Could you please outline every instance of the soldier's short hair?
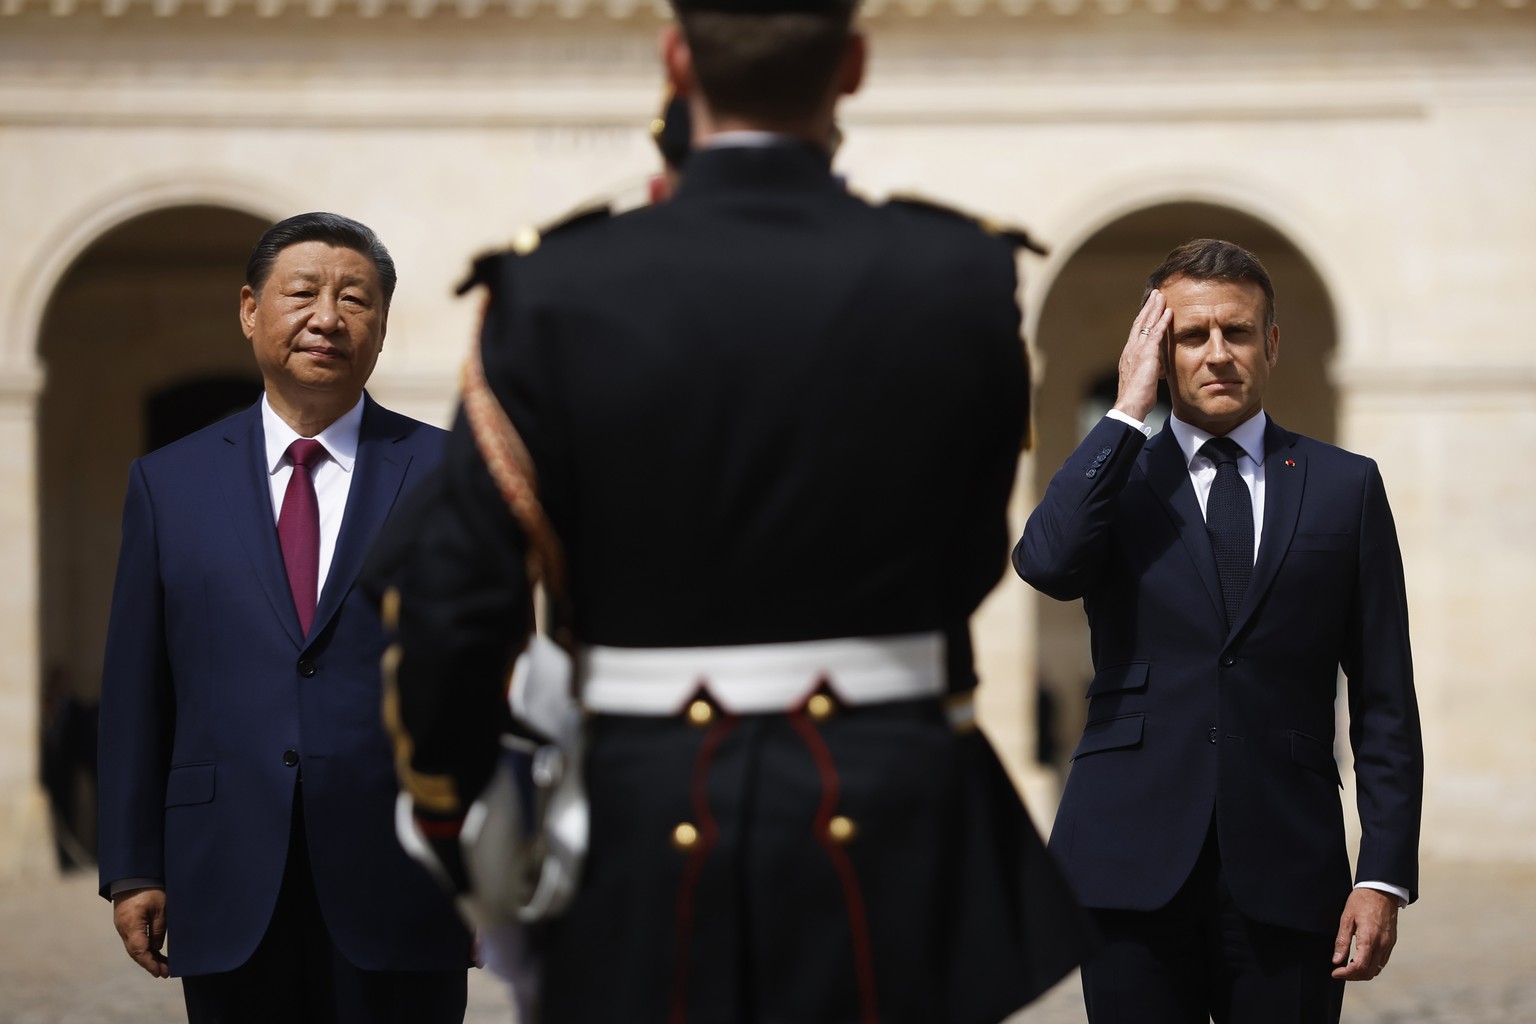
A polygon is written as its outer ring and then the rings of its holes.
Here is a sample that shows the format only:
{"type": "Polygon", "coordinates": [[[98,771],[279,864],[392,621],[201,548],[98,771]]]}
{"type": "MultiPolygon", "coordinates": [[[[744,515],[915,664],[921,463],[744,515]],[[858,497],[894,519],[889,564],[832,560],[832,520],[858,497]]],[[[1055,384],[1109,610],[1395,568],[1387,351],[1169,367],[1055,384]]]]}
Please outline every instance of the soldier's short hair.
{"type": "Polygon", "coordinates": [[[679,20],[691,51],[695,74],[711,109],[718,114],[764,119],[795,118],[812,113],[823,102],[841,60],[851,31],[853,5],[831,4],[818,11],[761,12],[741,13],[710,9],[679,9],[679,20]]]}

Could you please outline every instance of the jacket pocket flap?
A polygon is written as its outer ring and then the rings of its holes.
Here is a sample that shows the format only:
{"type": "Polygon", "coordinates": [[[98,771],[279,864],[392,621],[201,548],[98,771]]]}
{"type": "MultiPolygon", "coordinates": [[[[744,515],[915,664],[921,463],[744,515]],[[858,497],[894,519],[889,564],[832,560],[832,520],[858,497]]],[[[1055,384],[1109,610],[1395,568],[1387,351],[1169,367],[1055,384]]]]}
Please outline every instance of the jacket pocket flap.
{"type": "Polygon", "coordinates": [[[212,802],[215,791],[215,766],[212,762],[172,767],[167,778],[165,801],[165,807],[212,802]]]}
{"type": "Polygon", "coordinates": [[[1133,662],[1108,667],[1101,670],[1096,674],[1087,691],[1087,696],[1091,698],[1104,693],[1140,689],[1145,689],[1149,677],[1150,662],[1133,662]]]}
{"type": "Polygon", "coordinates": [[[1331,551],[1344,551],[1354,548],[1354,535],[1347,533],[1297,533],[1292,538],[1289,548],[1294,551],[1308,550],[1331,551]]]}
{"type": "Polygon", "coordinates": [[[1307,734],[1292,730],[1290,734],[1291,738],[1291,756],[1296,763],[1320,774],[1342,787],[1342,782],[1337,763],[1330,748],[1320,740],[1307,734]]]}
{"type": "Polygon", "coordinates": [[[1111,750],[1137,746],[1143,739],[1144,714],[1133,714],[1091,721],[1086,726],[1082,737],[1072,756],[1073,760],[1086,755],[1111,750]]]}

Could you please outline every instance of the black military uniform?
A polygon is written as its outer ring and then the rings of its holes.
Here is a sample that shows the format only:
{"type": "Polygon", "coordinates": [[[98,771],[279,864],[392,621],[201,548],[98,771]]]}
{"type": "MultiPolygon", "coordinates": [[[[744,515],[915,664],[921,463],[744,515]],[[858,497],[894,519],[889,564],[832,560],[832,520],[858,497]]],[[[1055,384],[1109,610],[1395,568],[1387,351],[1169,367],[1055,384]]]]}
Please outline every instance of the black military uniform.
{"type": "MultiPolygon", "coordinates": [[[[950,689],[973,686],[966,621],[1003,572],[1009,540],[1005,511],[1028,418],[1029,385],[1016,302],[1015,243],[950,212],[914,204],[872,206],[844,190],[818,147],[786,141],[766,147],[697,149],[673,201],[616,217],[588,215],[476,267],[489,292],[482,343],[486,379],[528,448],[541,501],[565,550],[574,631],[581,644],[613,649],[700,648],[939,633],[949,638],[950,689]]],[[[1080,918],[984,737],[948,716],[941,697],[853,705],[838,698],[836,679],[773,713],[732,714],[702,678],[694,697],[672,715],[593,715],[586,771],[592,814],[591,850],[576,903],[547,929],[544,1019],[554,1022],[997,1022],[1072,968],[1084,946],[1080,918]]],[[[423,818],[451,822],[485,782],[506,717],[502,686],[530,618],[526,544],[460,415],[442,474],[374,577],[399,585],[400,686],[408,780],[423,818]]]]}

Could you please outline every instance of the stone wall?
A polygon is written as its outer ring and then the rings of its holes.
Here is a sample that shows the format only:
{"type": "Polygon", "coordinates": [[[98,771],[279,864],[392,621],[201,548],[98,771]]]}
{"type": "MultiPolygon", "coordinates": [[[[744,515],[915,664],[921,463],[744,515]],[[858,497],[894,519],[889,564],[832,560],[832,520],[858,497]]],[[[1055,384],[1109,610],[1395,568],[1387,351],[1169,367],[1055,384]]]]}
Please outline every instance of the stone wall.
{"type": "MultiPolygon", "coordinates": [[[[1521,469],[1536,438],[1536,357],[1524,329],[1536,316],[1536,21],[1526,0],[1042,0],[887,0],[866,6],[874,56],[866,91],[846,106],[840,168],[860,192],[918,191],[1030,227],[1054,253],[1024,262],[1028,333],[1040,336],[1042,310],[1077,253],[1129,214],[1183,203],[1222,208],[1269,226],[1320,281],[1334,338],[1319,387],[1338,398],[1330,419],[1340,443],[1378,458],[1390,488],[1407,562],[1431,783],[1424,844],[1430,853],[1536,859],[1536,798],[1532,794],[1536,635],[1522,620],[1536,601],[1536,487],[1521,469]]],[[[59,497],[38,494],[38,391],[69,384],[38,356],[47,308],[70,267],[112,228],[151,210],[212,204],[267,220],[308,209],[335,208],[373,225],[394,251],[402,276],[374,389],[382,400],[437,423],[448,418],[455,369],[476,319],[475,303],[450,296],[471,255],[597,195],[637,196],[656,161],[644,129],[662,97],[654,44],[660,8],[627,0],[303,0],[0,0],[0,527],[0,871],[16,871],[42,835],[35,781],[40,638],[39,519],[59,497]]],[[[1034,596],[1009,575],[979,616],[984,720],[1041,817],[1048,817],[1056,775],[1034,763],[1033,712],[1042,616],[1034,596]]],[[[1129,240],[1088,267],[1120,303],[1139,287],[1129,240]]],[[[1113,359],[1124,336],[1084,317],[1081,364],[1113,359]]],[[[1039,467],[1026,458],[1015,505],[1019,524],[1033,501],[1039,467]]],[[[1042,387],[1060,386],[1061,357],[1041,341],[1042,387]]],[[[97,429],[117,433],[123,412],[99,408],[97,429]]],[[[79,500],[120,506],[103,484],[79,500]]]]}

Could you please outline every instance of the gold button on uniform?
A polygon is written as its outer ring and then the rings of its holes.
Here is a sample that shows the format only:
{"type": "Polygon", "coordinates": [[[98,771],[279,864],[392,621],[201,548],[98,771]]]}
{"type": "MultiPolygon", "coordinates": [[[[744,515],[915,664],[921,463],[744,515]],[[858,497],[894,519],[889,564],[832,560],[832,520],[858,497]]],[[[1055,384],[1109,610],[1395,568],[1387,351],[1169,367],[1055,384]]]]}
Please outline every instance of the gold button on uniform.
{"type": "Polygon", "coordinates": [[[853,840],[857,831],[855,824],[851,819],[845,816],[839,815],[829,820],[827,827],[827,832],[830,838],[840,844],[845,844],[853,840]]]}
{"type": "Polygon", "coordinates": [[[672,840],[675,847],[681,851],[691,850],[697,843],[699,839],[698,829],[692,823],[684,822],[679,824],[673,829],[672,840]]]}
{"type": "Polygon", "coordinates": [[[810,717],[819,721],[829,719],[836,710],[836,703],[831,697],[823,693],[816,693],[809,698],[806,705],[806,710],[810,717]]]}
{"type": "Polygon", "coordinates": [[[401,597],[398,587],[391,586],[387,589],[382,598],[380,608],[380,615],[383,626],[389,632],[398,631],[401,597]]]}
{"type": "Polygon", "coordinates": [[[696,726],[704,726],[712,723],[715,713],[714,708],[707,700],[697,699],[689,704],[686,712],[690,723],[696,726]]]}

